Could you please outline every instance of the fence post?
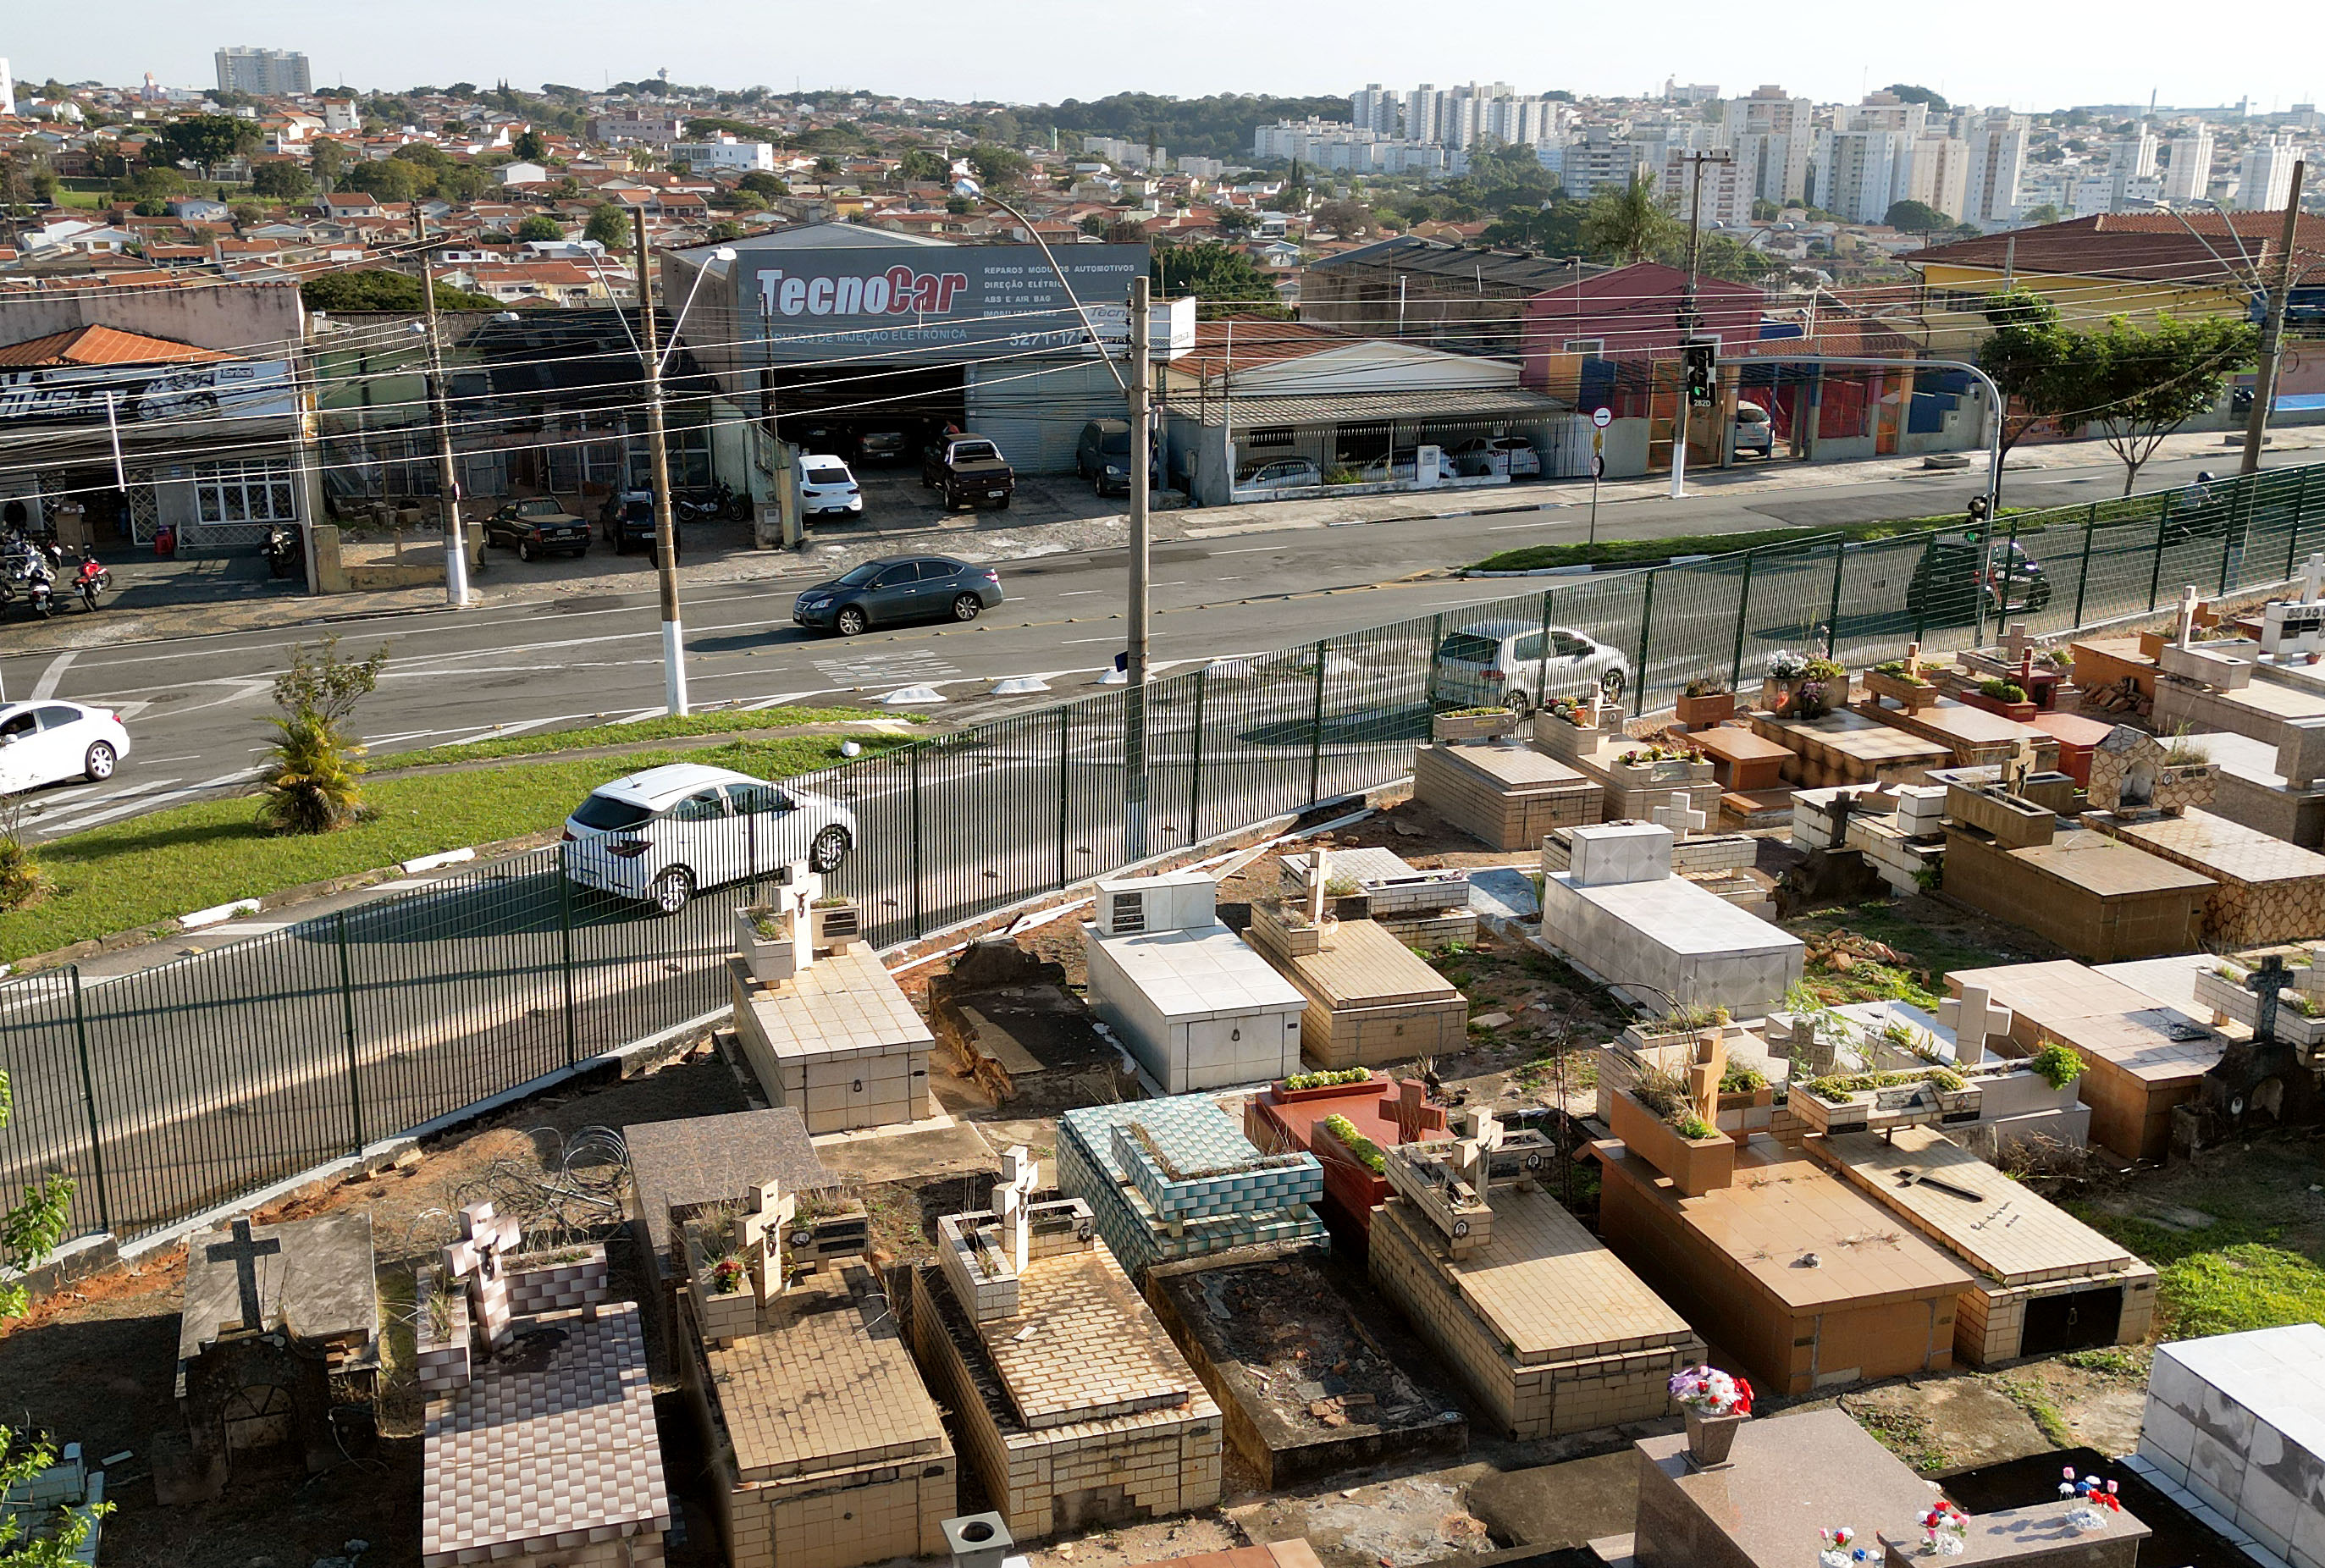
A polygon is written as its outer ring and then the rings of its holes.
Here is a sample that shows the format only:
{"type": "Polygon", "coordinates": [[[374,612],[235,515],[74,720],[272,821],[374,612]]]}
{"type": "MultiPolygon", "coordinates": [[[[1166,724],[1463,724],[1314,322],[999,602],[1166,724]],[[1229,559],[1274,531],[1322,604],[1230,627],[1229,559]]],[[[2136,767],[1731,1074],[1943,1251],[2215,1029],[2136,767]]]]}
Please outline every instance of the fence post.
{"type": "Polygon", "coordinates": [[[2303,467],[2300,471],[2300,486],[2295,496],[2293,523],[2289,532],[2287,562],[2284,576],[2289,579],[2298,569],[2298,550],[2302,524],[2305,520],[2310,482],[2315,467],[2303,467]]]}
{"type": "Polygon", "coordinates": [[[2160,511],[2154,552],[2148,609],[2152,615],[2156,608],[2172,497],[2171,492],[2165,492],[2160,511]]]}
{"type": "Polygon", "coordinates": [[[2082,625],[2087,596],[2089,573],[2094,539],[2098,505],[2095,501],[2087,509],[2086,533],[2080,561],[2076,598],[2070,627],[2079,627],[2082,625]]]}
{"type": "MultiPolygon", "coordinates": [[[[2003,561],[2003,589],[2001,597],[2002,613],[1997,618],[1996,634],[1997,639],[2009,634],[2008,617],[2010,613],[2009,586],[2016,575],[2018,520],[2015,515],[2010,522],[2003,561]]],[[[2025,597],[2019,608],[2019,614],[2031,614],[2032,587],[2031,581],[2024,590],[2025,597]]]]}
{"type": "Polygon", "coordinates": [[[1659,571],[1650,568],[1645,573],[1641,612],[1641,626],[1637,658],[1635,672],[1635,717],[1644,717],[1648,682],[1647,677],[1653,592],[1659,571]]]}
{"type": "Polygon", "coordinates": [[[912,860],[912,918],[913,935],[916,940],[923,934],[922,818],[920,784],[922,745],[915,744],[909,750],[908,774],[911,800],[910,821],[910,845],[912,860]]]}
{"type": "Polygon", "coordinates": [[[1731,689],[1740,687],[1742,667],[1753,567],[1756,555],[1756,548],[1746,551],[1739,589],[1739,599],[1735,633],[1733,667],[1731,673],[1731,689]]]}
{"type": "Polygon", "coordinates": [[[1542,596],[1542,614],[1540,630],[1542,640],[1537,673],[1537,682],[1534,706],[1541,707],[1547,700],[1548,661],[1553,607],[1553,591],[1545,588],[1542,596]]]}
{"type": "Polygon", "coordinates": [[[341,910],[335,914],[336,938],[341,979],[343,1029],[348,1070],[351,1120],[354,1137],[353,1151],[359,1153],[366,1145],[362,1110],[357,1029],[346,912],[341,910]]]}
{"type": "Polygon", "coordinates": [[[1326,664],[1329,650],[1329,640],[1319,640],[1315,645],[1316,669],[1311,711],[1311,750],[1309,791],[1311,805],[1319,799],[1326,664]]]}
{"type": "Polygon", "coordinates": [[[101,1228],[109,1232],[113,1228],[110,1213],[109,1188],[102,1155],[98,1118],[88,1046],[83,991],[79,966],[68,966],[70,978],[76,1044],[90,1142],[91,1168],[96,1190],[101,1228]]]}
{"type": "Polygon", "coordinates": [[[2248,536],[2257,496],[2259,474],[2241,478],[2237,484],[2243,504],[2241,507],[2230,506],[2224,520],[2218,595],[2224,598],[2229,590],[2232,571],[2241,561],[2243,539],[2248,536]]]}
{"type": "Polygon", "coordinates": [[[1200,788],[1204,715],[1207,683],[1207,668],[1200,665],[1195,673],[1195,691],[1191,734],[1188,826],[1185,843],[1190,846],[1200,841],[1200,788]]]}
{"type": "Polygon", "coordinates": [[[1836,558],[1827,630],[1826,658],[1838,662],[1838,640],[1848,540],[1845,535],[1835,541],[1836,558]]]}
{"type": "MultiPolygon", "coordinates": [[[[568,1068],[578,1063],[578,1011],[576,997],[570,883],[566,872],[567,846],[561,842],[559,846],[558,877],[563,999],[568,1068]]],[[[756,873],[755,841],[753,838],[752,862],[755,899],[756,873]]],[[[746,820],[755,824],[755,814],[746,820]]]]}
{"type": "Polygon", "coordinates": [[[1071,705],[1060,706],[1059,774],[1057,845],[1058,886],[1062,888],[1069,884],[1069,849],[1070,787],[1069,757],[1070,745],[1071,705]]]}
{"type": "Polygon", "coordinates": [[[1425,698],[1430,713],[1433,716],[1437,699],[1440,659],[1438,651],[1443,642],[1444,617],[1441,611],[1431,617],[1431,630],[1429,646],[1425,691],[1425,698]]]}

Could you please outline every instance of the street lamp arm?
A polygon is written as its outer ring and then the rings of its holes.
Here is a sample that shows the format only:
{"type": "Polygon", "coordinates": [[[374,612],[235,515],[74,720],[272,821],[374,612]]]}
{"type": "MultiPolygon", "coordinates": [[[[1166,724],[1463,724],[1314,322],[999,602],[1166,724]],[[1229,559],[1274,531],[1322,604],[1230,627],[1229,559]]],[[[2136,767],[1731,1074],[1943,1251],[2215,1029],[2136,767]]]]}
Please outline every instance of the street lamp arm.
{"type": "Polygon", "coordinates": [[[1002,209],[1017,221],[1039,249],[1066,294],[1091,343],[1117,386],[1126,396],[1129,386],[1100,339],[1093,321],[1053,253],[1031,219],[1016,209],[972,181],[964,179],[955,183],[956,193],[973,199],[980,199],[1002,209]]]}

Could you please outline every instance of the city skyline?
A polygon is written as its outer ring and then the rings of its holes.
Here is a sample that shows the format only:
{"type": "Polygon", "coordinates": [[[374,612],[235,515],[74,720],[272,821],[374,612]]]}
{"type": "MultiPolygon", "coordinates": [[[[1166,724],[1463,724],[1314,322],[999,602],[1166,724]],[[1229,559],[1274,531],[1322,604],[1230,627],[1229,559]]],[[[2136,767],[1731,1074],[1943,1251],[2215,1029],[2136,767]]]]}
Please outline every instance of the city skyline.
{"type": "Polygon", "coordinates": [[[2013,16],[2011,40],[1899,21],[1876,25],[1839,5],[1816,4],[1738,38],[1734,8],[1678,0],[1646,31],[1616,11],[1513,15],[1498,22],[1490,45],[1470,30],[1413,37],[1405,14],[1376,0],[1349,0],[1346,24],[1319,33],[1213,0],[1192,0],[1173,14],[1175,29],[1211,45],[1174,51],[1149,31],[1125,63],[1090,49],[1087,11],[1055,0],[1014,5],[1007,27],[964,39],[955,12],[921,0],[893,0],[876,32],[811,15],[701,30],[696,10],[649,5],[642,38],[637,7],[575,0],[560,12],[570,26],[474,37],[475,8],[424,0],[383,14],[268,4],[231,4],[192,11],[134,0],[101,31],[68,10],[19,17],[4,42],[19,78],[134,83],[150,70],[167,86],[205,85],[216,51],[233,44],[299,51],[311,59],[314,83],[380,89],[506,79],[528,90],[550,80],[588,88],[669,70],[672,80],[722,88],[842,88],[940,99],[1049,103],[1135,91],[1189,97],[1230,92],[1326,97],[1376,79],[1395,86],[1502,77],[1526,92],[1562,89],[1594,97],[1653,96],[1665,79],[1717,83],[1728,97],[1773,82],[1820,102],[1848,102],[1896,80],[1919,83],[1958,103],[2041,112],[2094,103],[2215,108],[2248,97],[2256,115],[2316,100],[2318,69],[2297,51],[2254,50],[2254,32],[2300,27],[2302,9],[2289,0],[2259,5],[2237,30],[2203,31],[2154,0],[2128,0],[2111,8],[2115,23],[2094,38],[2087,13],[2013,16]],[[635,38],[633,49],[609,54],[607,40],[635,38]],[[2169,38],[2169,50],[2144,52],[2143,44],[2169,38]]]}

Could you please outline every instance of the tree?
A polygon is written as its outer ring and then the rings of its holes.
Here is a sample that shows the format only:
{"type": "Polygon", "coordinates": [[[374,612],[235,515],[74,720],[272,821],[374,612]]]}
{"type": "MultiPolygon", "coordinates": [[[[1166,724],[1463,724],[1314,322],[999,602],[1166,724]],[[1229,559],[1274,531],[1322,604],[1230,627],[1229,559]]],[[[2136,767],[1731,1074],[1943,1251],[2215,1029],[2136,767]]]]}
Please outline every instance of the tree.
{"type": "Polygon", "coordinates": [[[245,231],[263,221],[264,215],[260,208],[251,202],[236,202],[230,209],[230,216],[237,229],[245,231]]]}
{"type": "Polygon", "coordinates": [[[1755,199],[1751,207],[1750,217],[1752,220],[1773,222],[1781,217],[1781,209],[1777,202],[1765,199],[1755,199]]]}
{"type": "Polygon", "coordinates": [[[1255,228],[1258,220],[1255,215],[1243,209],[1225,207],[1215,209],[1214,215],[1215,225],[1223,235],[1237,237],[1247,234],[1255,228]]]}
{"type": "Polygon", "coordinates": [[[339,657],[335,636],[325,636],[316,653],[294,645],[289,667],[274,680],[273,693],[281,713],[266,721],[277,731],[260,771],[260,824],[280,834],[316,834],[334,830],[356,820],[362,811],[359,783],[366,747],[344,728],[360,700],[374,691],[387,656],[384,647],[360,662],[339,657]]]}
{"type": "Polygon", "coordinates": [[[1315,223],[1344,238],[1358,237],[1375,232],[1376,220],[1371,209],[1359,201],[1345,199],[1324,202],[1315,209],[1313,218],[1315,223]]]}
{"type": "Polygon", "coordinates": [[[546,156],[546,144],[537,132],[529,128],[514,138],[511,146],[512,154],[519,161],[537,162],[546,156]]]}
{"type": "Polygon", "coordinates": [[[790,193],[788,184],[779,177],[763,171],[755,171],[744,175],[737,183],[737,190],[752,192],[770,199],[780,197],[787,197],[790,193]]]}
{"type": "Polygon", "coordinates": [[[1954,220],[1929,205],[1914,199],[1902,199],[1893,203],[1885,214],[1884,224],[1901,232],[1929,235],[1954,227],[1954,220]]]}
{"type": "Polygon", "coordinates": [[[2058,417],[2075,405],[2064,373],[2071,344],[2056,306],[2042,295],[2020,289],[1987,296],[1981,310],[1993,330],[1978,351],[1978,366],[1994,381],[2005,401],[1999,445],[2004,457],[2036,423],[2058,417]]]}
{"type": "Polygon", "coordinates": [[[173,120],[162,127],[156,145],[168,162],[190,162],[206,169],[258,147],[263,137],[255,122],[229,116],[199,115],[173,120]]]}
{"type": "Polygon", "coordinates": [[[349,155],[345,148],[336,142],[323,140],[316,143],[310,152],[310,168],[315,181],[327,191],[334,188],[336,182],[342,178],[349,163],[349,155]]]}
{"type": "MultiPolygon", "coordinates": [[[[418,312],[423,307],[417,277],[376,267],[352,271],[326,273],[307,280],[301,286],[302,302],[310,311],[418,312]]],[[[439,281],[432,289],[439,310],[498,310],[498,302],[488,296],[460,289],[439,281]]]]}
{"type": "Polygon", "coordinates": [[[2055,203],[2044,202],[2022,215],[2022,221],[2028,225],[2045,225],[2060,221],[2065,216],[2055,203]]]}
{"type": "Polygon", "coordinates": [[[989,187],[1006,187],[1020,181],[1030,171],[1031,163],[1024,154],[1012,148],[990,143],[981,143],[969,148],[967,158],[980,181],[989,187]]]}
{"type": "Polygon", "coordinates": [[[560,240],[565,237],[564,228],[558,220],[544,214],[533,214],[526,217],[518,227],[515,237],[523,242],[546,242],[560,240]]]}
{"type": "Polygon", "coordinates": [[[252,188],[254,194],[275,199],[293,200],[308,195],[312,190],[313,181],[307,171],[286,159],[260,163],[253,172],[252,188]]]}
{"type": "Polygon", "coordinates": [[[2165,439],[2189,419],[2218,404],[2231,374],[2253,364],[2257,349],[2258,329],[2247,320],[2221,317],[2182,318],[2160,314],[2147,325],[2117,316],[2100,331],[2074,334],[2060,379],[2061,392],[2073,404],[2063,418],[2094,424],[2126,469],[2124,495],[2131,495],[2139,470],[2165,439]]]}
{"type": "Polygon", "coordinates": [[[898,162],[897,179],[907,183],[937,183],[946,181],[950,176],[950,163],[939,154],[923,148],[914,147],[905,151],[898,162]]]}
{"type": "Polygon", "coordinates": [[[1681,227],[1654,198],[1654,176],[1644,175],[1624,188],[1603,188],[1594,191],[1580,226],[1581,237],[1597,252],[1621,255],[1628,263],[1639,263],[1666,247],[1681,227]]]}
{"type": "Polygon", "coordinates": [[[1289,314],[1282,309],[1274,287],[1250,258],[1228,246],[1213,241],[1181,246],[1159,240],[1153,247],[1153,272],[1156,290],[1164,298],[1190,294],[1201,301],[1243,302],[1257,307],[1249,313],[1282,318],[1289,314]]]}
{"type": "MultiPolygon", "coordinates": [[[[633,234],[633,224],[626,211],[616,203],[607,202],[593,208],[584,231],[584,238],[595,242],[609,250],[618,249],[629,243],[633,234]]],[[[520,237],[525,237],[520,229],[520,237]]]]}
{"type": "Polygon", "coordinates": [[[721,243],[729,242],[743,237],[744,231],[740,224],[732,220],[722,220],[709,226],[707,237],[710,241],[721,243]]]}
{"type": "Polygon", "coordinates": [[[348,170],[339,183],[347,189],[367,193],[384,205],[404,205],[433,188],[433,173],[416,162],[392,157],[384,160],[366,161],[348,170]]]}
{"type": "Polygon", "coordinates": [[[1948,112],[1950,107],[1947,98],[1936,92],[1924,87],[1902,83],[1892,83],[1885,90],[1905,102],[1927,105],[1932,114],[1942,114],[1948,112]]]}

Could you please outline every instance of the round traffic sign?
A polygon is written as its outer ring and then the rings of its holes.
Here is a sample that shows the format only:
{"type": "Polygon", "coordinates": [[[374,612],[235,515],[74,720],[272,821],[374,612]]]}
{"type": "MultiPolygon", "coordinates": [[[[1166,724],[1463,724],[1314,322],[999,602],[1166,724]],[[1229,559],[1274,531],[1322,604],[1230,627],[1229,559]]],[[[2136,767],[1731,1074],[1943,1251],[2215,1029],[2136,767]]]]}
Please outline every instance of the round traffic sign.
{"type": "Polygon", "coordinates": [[[1602,405],[1593,409],[1591,415],[1592,422],[1597,428],[1604,429],[1610,424],[1613,416],[1609,408],[1602,405]]]}

